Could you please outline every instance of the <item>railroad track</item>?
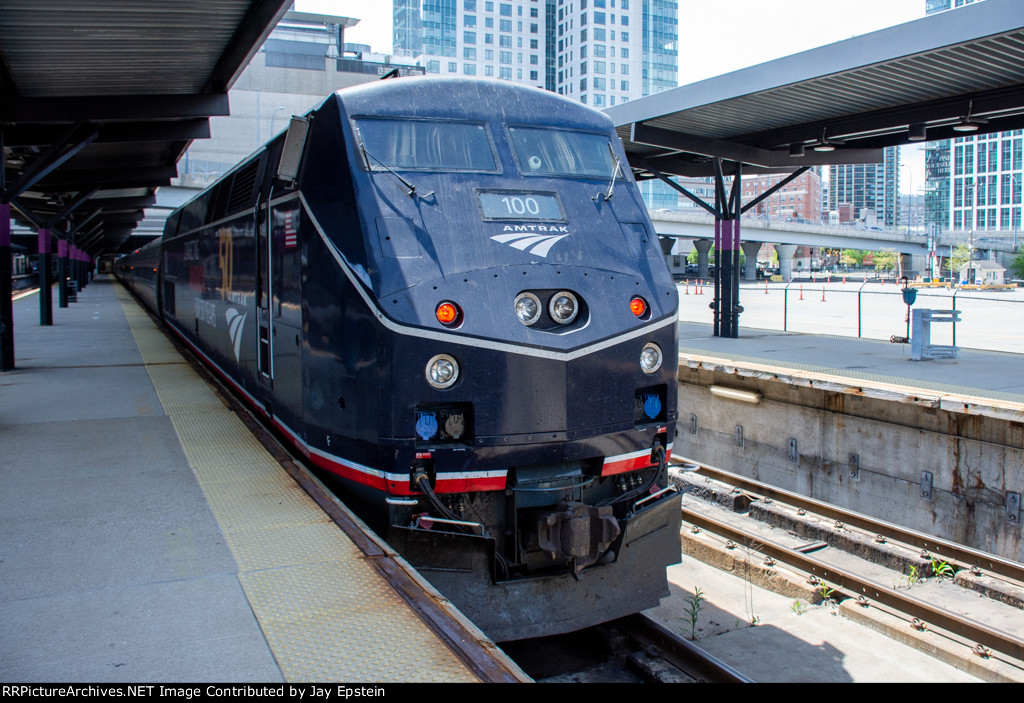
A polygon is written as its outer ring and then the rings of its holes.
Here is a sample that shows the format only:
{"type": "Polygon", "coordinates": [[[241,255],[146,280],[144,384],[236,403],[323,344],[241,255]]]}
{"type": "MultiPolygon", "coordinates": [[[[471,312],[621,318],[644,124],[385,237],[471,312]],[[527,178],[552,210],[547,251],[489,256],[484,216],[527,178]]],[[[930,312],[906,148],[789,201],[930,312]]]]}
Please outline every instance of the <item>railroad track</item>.
{"type": "Polygon", "coordinates": [[[612,626],[628,636],[639,650],[633,657],[633,666],[646,670],[652,680],[660,682],[678,682],[674,672],[680,672],[687,680],[700,683],[754,683],[751,679],[709,654],[693,643],[672,632],[644,614],[640,613],[612,622],[612,626]],[[666,663],[671,669],[659,666],[660,661],[666,663]]]}
{"type": "Polygon", "coordinates": [[[502,648],[526,671],[540,683],[747,683],[751,680],[645,614],[640,613],[572,633],[502,644],[502,648]]]}
{"type": "Polygon", "coordinates": [[[710,478],[719,496],[728,496],[732,502],[776,526],[785,526],[789,545],[766,537],[765,530],[744,526],[727,517],[727,511],[714,516],[707,509],[688,509],[684,501],[683,519],[693,531],[703,531],[719,536],[727,550],[743,545],[760,555],[765,568],[785,567],[804,576],[809,586],[836,601],[849,600],[864,610],[873,609],[901,619],[916,630],[935,633],[985,659],[996,659],[1018,670],[1024,661],[1024,640],[1016,623],[1023,622],[1024,565],[823,503],[695,462],[677,460],[673,466],[682,472],[676,482],[687,492],[699,493],[710,478]],[[1013,619],[995,626],[929,601],[920,590],[909,587],[921,577],[948,577],[957,584],[980,591],[1017,609],[1013,619]],[[870,561],[887,565],[901,575],[891,588],[876,576],[865,576],[861,568],[837,565],[836,559],[825,559],[826,552],[847,549],[870,561]]]}

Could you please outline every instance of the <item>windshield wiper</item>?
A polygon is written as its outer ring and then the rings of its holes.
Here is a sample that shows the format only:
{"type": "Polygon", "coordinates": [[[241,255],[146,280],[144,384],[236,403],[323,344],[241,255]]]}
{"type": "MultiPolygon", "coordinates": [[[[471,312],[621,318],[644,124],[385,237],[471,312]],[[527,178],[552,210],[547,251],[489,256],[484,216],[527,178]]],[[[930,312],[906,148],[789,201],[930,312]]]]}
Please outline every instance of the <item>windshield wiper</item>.
{"type": "Polygon", "coordinates": [[[599,193],[592,198],[592,200],[597,201],[601,197],[606,202],[612,198],[615,182],[621,170],[621,163],[614,151],[614,149],[609,141],[608,147],[614,163],[614,166],[607,192],[603,194],[599,193]]]}
{"type": "MultiPolygon", "coordinates": [[[[405,187],[409,189],[407,195],[414,198],[417,197],[416,191],[416,187],[392,169],[383,161],[374,155],[369,153],[359,132],[359,140],[361,149],[368,164],[370,159],[372,159],[401,182],[405,187]]],[[[428,198],[435,193],[432,191],[420,197],[423,198],[428,198]]]]}

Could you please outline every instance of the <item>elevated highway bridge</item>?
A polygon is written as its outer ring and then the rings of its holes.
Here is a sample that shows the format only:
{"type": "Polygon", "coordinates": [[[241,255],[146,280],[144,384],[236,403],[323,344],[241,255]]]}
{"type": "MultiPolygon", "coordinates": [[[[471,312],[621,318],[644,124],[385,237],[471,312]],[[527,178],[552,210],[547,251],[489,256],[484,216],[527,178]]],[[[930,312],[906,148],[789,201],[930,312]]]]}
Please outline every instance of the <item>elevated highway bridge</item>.
{"type": "MultiPolygon", "coordinates": [[[[905,268],[920,271],[926,270],[929,253],[929,236],[896,230],[874,230],[840,226],[771,221],[751,218],[742,220],[741,245],[748,260],[753,259],[762,243],[774,244],[779,255],[781,272],[785,278],[791,270],[793,254],[797,246],[807,246],[874,251],[892,250],[907,257],[905,268]]],[[[658,236],[692,240],[698,251],[699,265],[706,276],[708,252],[715,238],[716,217],[697,208],[687,211],[655,211],[650,214],[658,236]]],[[[983,256],[990,254],[1012,254],[1017,240],[1013,233],[1002,231],[953,231],[938,233],[934,242],[936,256],[941,258],[950,248],[962,243],[968,243],[983,256]]],[[[753,267],[747,267],[745,277],[750,281],[756,274],[753,267]]]]}

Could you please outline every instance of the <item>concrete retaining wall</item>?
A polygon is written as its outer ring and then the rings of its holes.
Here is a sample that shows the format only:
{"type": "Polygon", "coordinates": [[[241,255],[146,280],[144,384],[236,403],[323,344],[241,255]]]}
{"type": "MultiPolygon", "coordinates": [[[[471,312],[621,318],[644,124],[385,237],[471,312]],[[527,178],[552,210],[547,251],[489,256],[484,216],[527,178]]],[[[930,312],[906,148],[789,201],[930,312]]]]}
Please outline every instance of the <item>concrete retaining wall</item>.
{"type": "Polygon", "coordinates": [[[815,379],[806,374],[789,376],[714,362],[684,359],[679,371],[679,423],[673,453],[895,523],[1024,562],[1020,497],[1024,492],[1024,409],[992,402],[974,403],[974,399],[919,395],[913,389],[867,388],[852,379],[815,379]],[[755,404],[712,396],[708,388],[713,385],[756,392],[763,398],[755,404]]]}

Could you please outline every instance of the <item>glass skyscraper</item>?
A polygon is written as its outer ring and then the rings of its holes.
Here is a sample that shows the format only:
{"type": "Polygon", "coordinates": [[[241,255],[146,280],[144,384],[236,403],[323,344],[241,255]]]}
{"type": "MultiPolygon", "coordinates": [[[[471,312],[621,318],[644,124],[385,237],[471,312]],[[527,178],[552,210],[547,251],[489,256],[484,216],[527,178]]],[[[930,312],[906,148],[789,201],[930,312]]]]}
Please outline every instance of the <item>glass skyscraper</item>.
{"type": "Polygon", "coordinates": [[[531,85],[560,93],[600,109],[676,86],[678,75],[678,0],[394,0],[395,53],[418,56],[428,73],[492,77],[531,85]]]}
{"type": "MultiPolygon", "coordinates": [[[[1022,224],[1024,173],[1024,129],[974,136],[966,136],[928,144],[926,148],[926,222],[945,230],[989,230],[1018,231],[1022,224]]],[[[927,14],[959,8],[979,0],[925,0],[927,14]]]]}

